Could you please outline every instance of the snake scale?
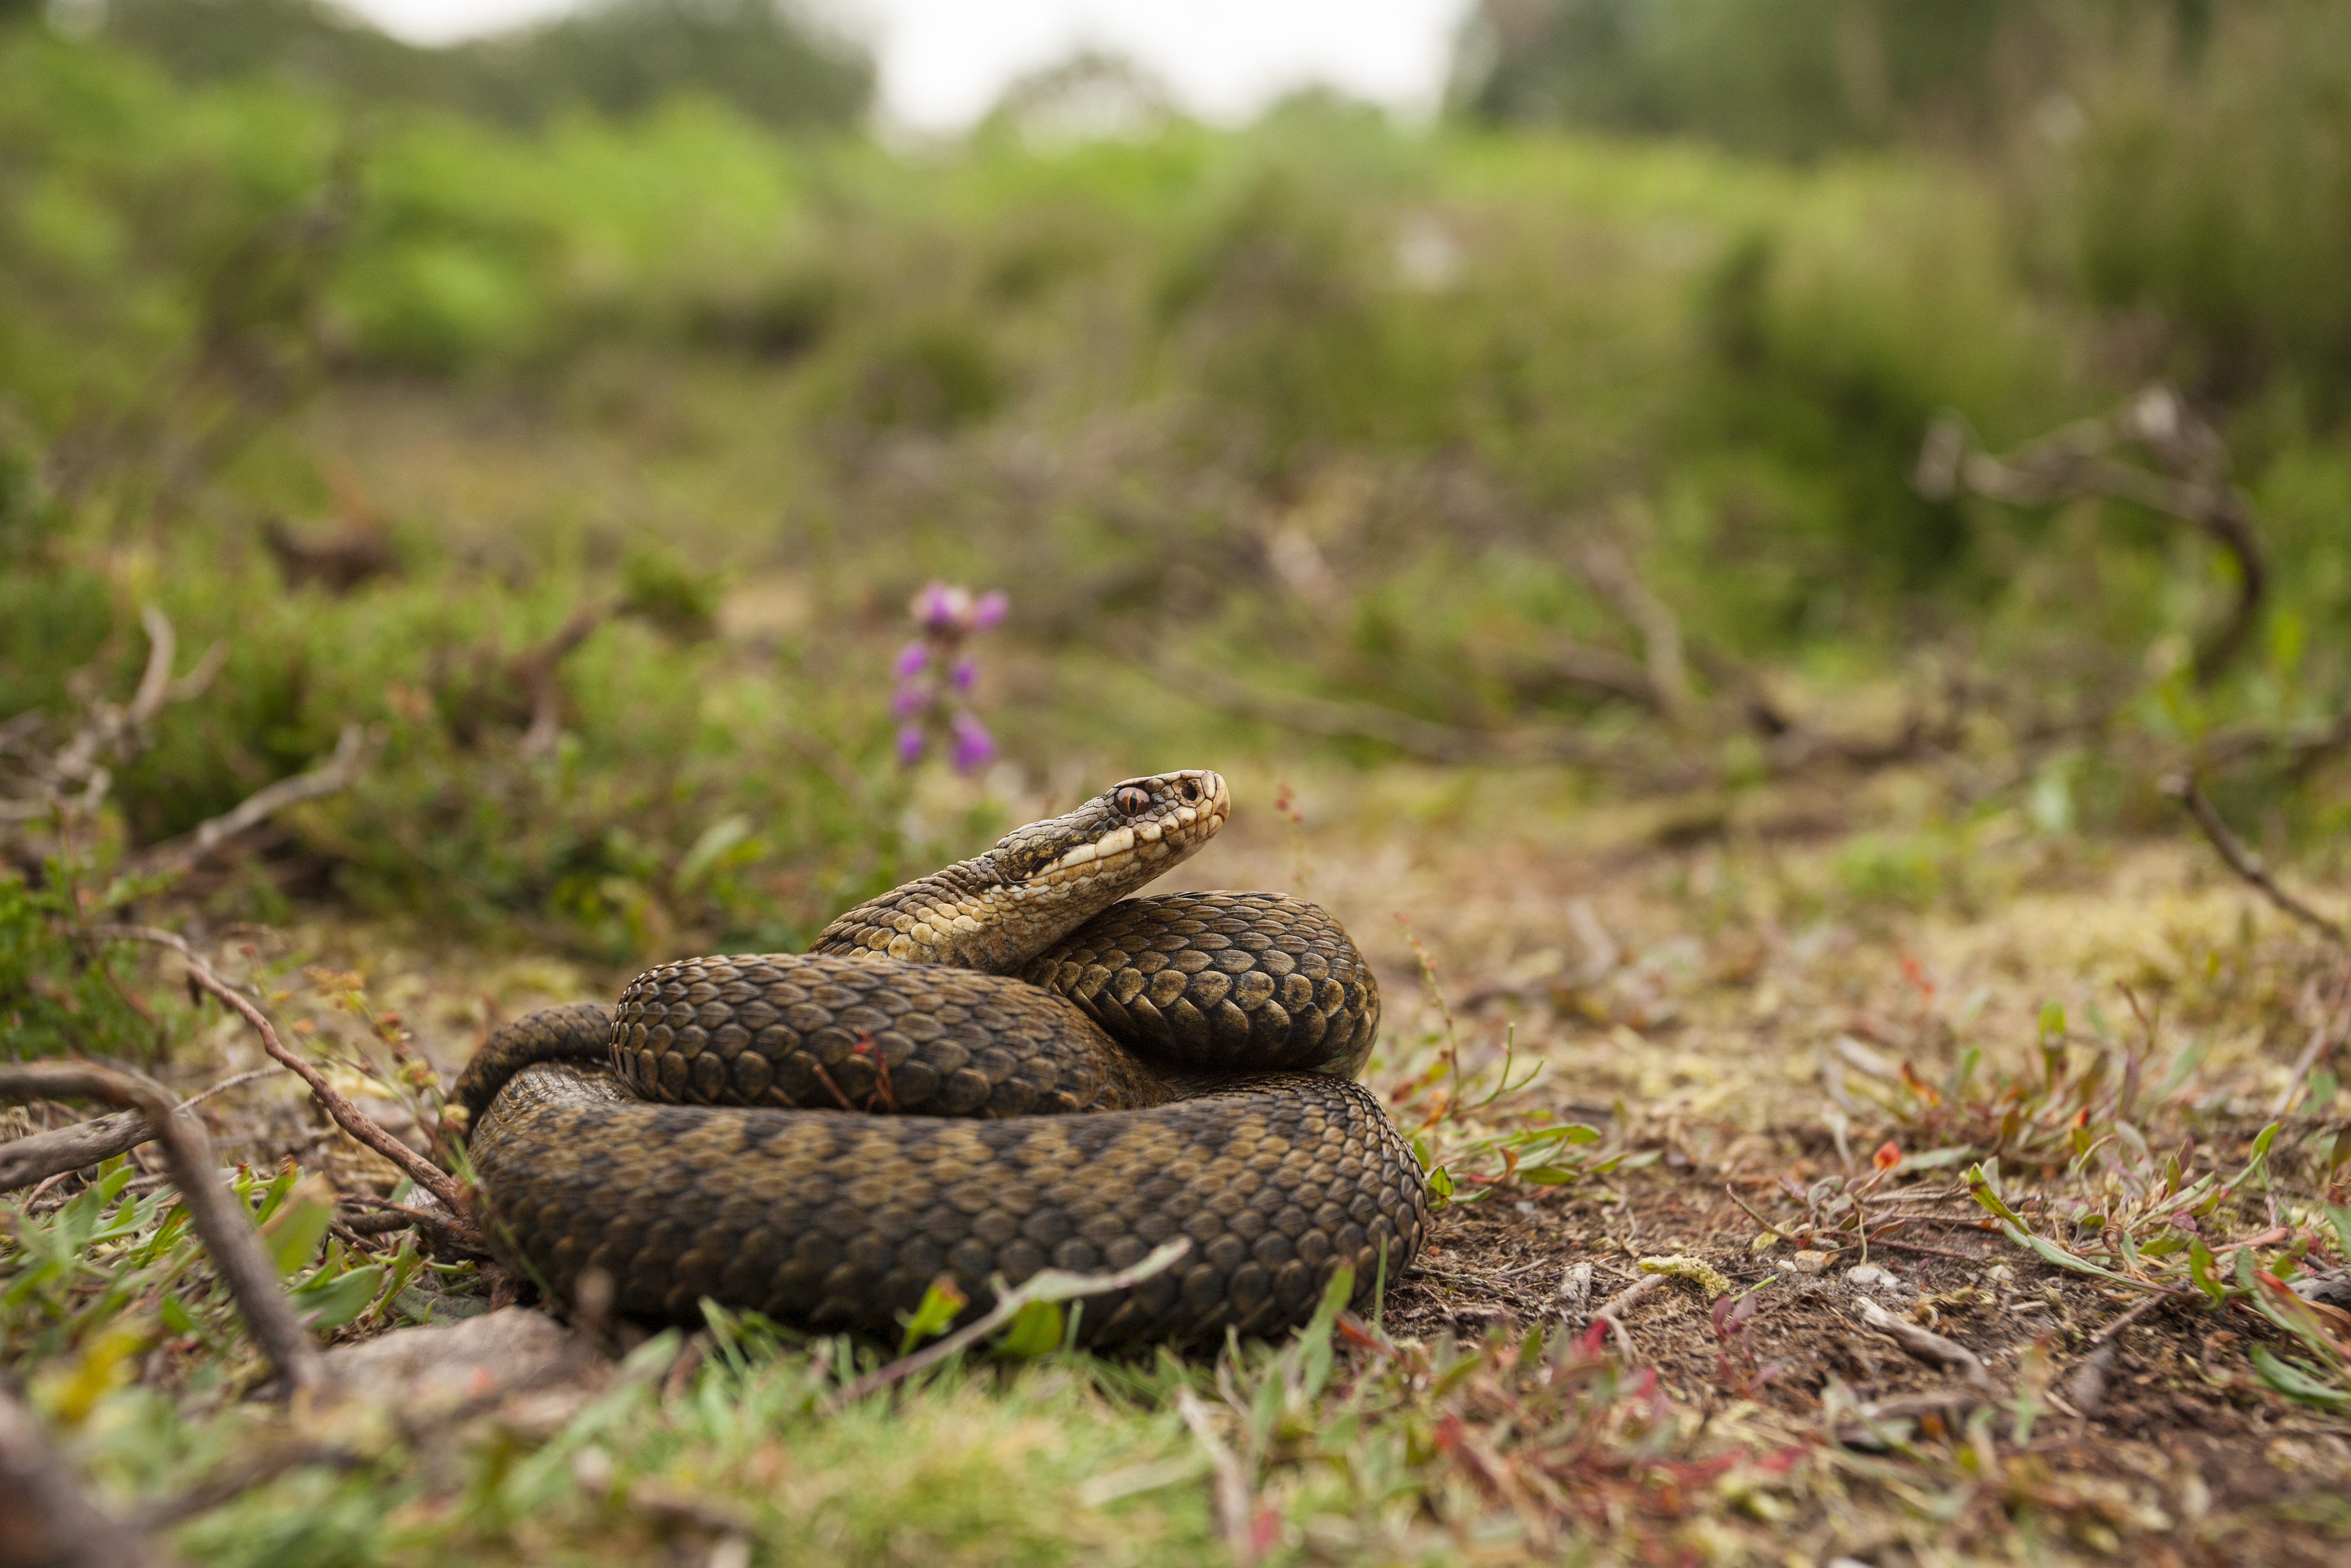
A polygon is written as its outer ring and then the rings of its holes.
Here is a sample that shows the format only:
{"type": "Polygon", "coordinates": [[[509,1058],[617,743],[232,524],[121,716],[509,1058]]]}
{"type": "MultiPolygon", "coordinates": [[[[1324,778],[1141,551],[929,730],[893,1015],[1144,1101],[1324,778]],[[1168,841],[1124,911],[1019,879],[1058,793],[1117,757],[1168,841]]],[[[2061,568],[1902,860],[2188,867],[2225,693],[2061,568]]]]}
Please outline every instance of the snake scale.
{"type": "Polygon", "coordinates": [[[805,955],[707,957],[660,965],[632,982],[615,1010],[587,1004],[532,1014],[496,1032],[461,1075],[455,1095],[472,1115],[469,1154],[497,1237],[546,1287],[564,1294],[590,1268],[610,1275],[621,1311],[693,1322],[705,1298],[807,1328],[891,1334],[936,1280],[950,1278],[975,1315],[993,1304],[992,1281],[1017,1285],[1046,1267],[1087,1273],[1127,1268],[1177,1237],[1189,1247],[1166,1272],[1086,1300],[1076,1331],[1091,1345],[1270,1333],[1305,1321],[1335,1270],[1353,1267],[1358,1305],[1413,1261],[1428,1222],[1419,1166],[1373,1094],[1353,1081],[1371,1051],[1380,1014],[1375,978],[1338,923],[1311,904],[1265,892],[1127,896],[1207,843],[1230,810],[1224,779],[1195,769],[1123,781],[1068,814],[1013,830],[990,851],[884,894],[836,918],[805,955]]]}

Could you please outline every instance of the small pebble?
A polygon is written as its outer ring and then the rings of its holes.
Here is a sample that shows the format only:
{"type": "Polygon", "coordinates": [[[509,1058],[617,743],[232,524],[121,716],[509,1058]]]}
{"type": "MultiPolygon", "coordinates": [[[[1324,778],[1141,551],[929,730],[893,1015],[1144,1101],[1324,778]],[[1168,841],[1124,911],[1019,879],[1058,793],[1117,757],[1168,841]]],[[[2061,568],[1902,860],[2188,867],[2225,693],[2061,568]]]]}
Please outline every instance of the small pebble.
{"type": "Polygon", "coordinates": [[[1886,1270],[1873,1264],[1860,1264],[1848,1270],[1844,1277],[1855,1289],[1876,1289],[1900,1293],[1909,1293],[1910,1287],[1886,1270]]]}
{"type": "Polygon", "coordinates": [[[1825,1271],[1831,1260],[1830,1253],[1814,1250],[1800,1250],[1791,1256],[1786,1266],[1793,1272],[1805,1275],[1818,1275],[1825,1271]]]}

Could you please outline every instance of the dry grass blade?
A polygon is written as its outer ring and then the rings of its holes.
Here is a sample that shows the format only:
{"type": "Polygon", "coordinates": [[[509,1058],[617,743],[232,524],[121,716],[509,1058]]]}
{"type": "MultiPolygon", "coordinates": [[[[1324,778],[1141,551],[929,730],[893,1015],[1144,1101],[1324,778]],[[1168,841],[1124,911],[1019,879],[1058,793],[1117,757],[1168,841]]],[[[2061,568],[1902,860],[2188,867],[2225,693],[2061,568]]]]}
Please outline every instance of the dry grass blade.
{"type": "Polygon", "coordinates": [[[1080,1275],[1051,1269],[1041,1270],[1019,1287],[1006,1289],[1000,1278],[995,1281],[997,1302],[987,1313],[921,1350],[880,1367],[837,1392],[823,1406],[831,1413],[909,1376],[985,1337],[1012,1321],[1025,1306],[1041,1302],[1058,1302],[1130,1288],[1167,1270],[1191,1252],[1191,1240],[1180,1237],[1155,1249],[1143,1260],[1125,1269],[1100,1275],[1080,1275]]]}
{"type": "Polygon", "coordinates": [[[1213,1500],[1217,1529],[1238,1565],[1254,1563],[1257,1555],[1250,1525],[1251,1490],[1242,1465],[1218,1435],[1206,1406],[1189,1387],[1177,1389],[1174,1399],[1180,1416],[1209,1460],[1214,1479],[1213,1500]]]}
{"type": "Polygon", "coordinates": [[[325,1378],[323,1360],[280,1290],[276,1272],[263,1253],[253,1226],[218,1182],[209,1138],[194,1119],[175,1114],[175,1102],[159,1084],[142,1075],[92,1063],[43,1062],[0,1066],[0,1094],[16,1098],[89,1096],[132,1107],[157,1127],[172,1176],[194,1228],[254,1336],[272,1362],[289,1391],[318,1386],[325,1378]]]}

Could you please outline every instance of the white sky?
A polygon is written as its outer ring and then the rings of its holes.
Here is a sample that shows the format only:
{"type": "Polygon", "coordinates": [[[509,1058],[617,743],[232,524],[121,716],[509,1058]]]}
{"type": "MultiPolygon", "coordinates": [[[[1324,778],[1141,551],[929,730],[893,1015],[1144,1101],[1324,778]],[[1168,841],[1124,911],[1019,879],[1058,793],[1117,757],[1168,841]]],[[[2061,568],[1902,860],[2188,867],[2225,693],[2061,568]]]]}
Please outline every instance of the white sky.
{"type": "MultiPolygon", "coordinates": [[[[887,120],[928,132],[961,131],[985,112],[1010,79],[1091,46],[1127,54],[1166,80],[1189,110],[1214,120],[1245,119],[1289,89],[1318,81],[1412,113],[1432,110],[1443,88],[1453,35],[1468,0],[819,0],[818,9],[873,46],[880,65],[883,111],[887,120]]],[[[342,0],[386,29],[415,42],[437,43],[541,18],[571,8],[572,0],[342,0]]]]}

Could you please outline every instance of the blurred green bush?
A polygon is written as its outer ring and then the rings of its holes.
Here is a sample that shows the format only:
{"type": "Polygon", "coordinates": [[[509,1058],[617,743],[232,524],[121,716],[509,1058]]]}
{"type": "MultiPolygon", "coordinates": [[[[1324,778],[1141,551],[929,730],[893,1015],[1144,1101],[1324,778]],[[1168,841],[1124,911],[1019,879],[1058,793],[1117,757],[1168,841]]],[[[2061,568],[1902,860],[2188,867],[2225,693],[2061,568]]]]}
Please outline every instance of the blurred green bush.
{"type": "MultiPolygon", "coordinates": [[[[139,602],[162,602],[191,645],[223,638],[229,660],[207,699],[169,709],[116,791],[128,843],[167,838],[323,755],[350,720],[382,726],[381,758],[353,795],[302,808],[266,871],[218,894],[264,904],[290,889],[546,934],[618,959],[684,933],[779,946],[918,854],[882,711],[897,604],[932,574],[1011,592],[1001,730],[1016,760],[1147,766],[1190,747],[1298,743],[1182,704],[1184,659],[1474,729],[1545,719],[1614,733],[1637,720],[1625,688],[1575,672],[1638,666],[1643,646],[1578,553],[1609,541],[1680,618],[1703,688],[1739,661],[1770,661],[1834,685],[1946,642],[2049,691],[2149,672],[2141,721],[2179,740],[2244,716],[2291,724],[2340,706],[2351,604],[2351,307],[2344,303],[2350,51],[2335,9],[2265,0],[2198,35],[2130,25],[2016,97],[1985,88],[1959,152],[1921,150],[1922,128],[1709,131],[1753,152],[1873,147],[1799,165],[1678,141],[1450,124],[1417,134],[1321,93],[1231,132],[1163,115],[1118,136],[1040,141],[1008,120],[935,156],[894,157],[857,136],[799,137],[706,93],[524,125],[253,75],[188,85],[110,44],[0,24],[0,695],[66,717],[72,669],[135,677],[139,602]],[[2277,570],[2265,652],[2213,691],[2189,691],[2160,653],[2208,621],[2231,583],[2209,546],[2122,503],[2028,509],[1922,499],[1909,479],[1927,424],[1956,407],[1996,449],[2102,409],[2158,373],[2181,376],[2231,437],[2277,570]],[[259,546],[270,520],[342,510],[354,463],[406,497],[381,517],[403,573],[339,597],[283,583],[259,546]],[[810,607],[783,632],[710,637],[731,573],[810,607]],[[524,663],[574,615],[615,605],[564,657],[549,728],[524,663]]],[[[1882,40],[1926,58],[1946,24],[1997,57],[2003,6],[1937,21],[1892,6],[1882,40]]],[[[1677,11],[1725,58],[1748,23],[1696,4],[1677,11]]]]}

